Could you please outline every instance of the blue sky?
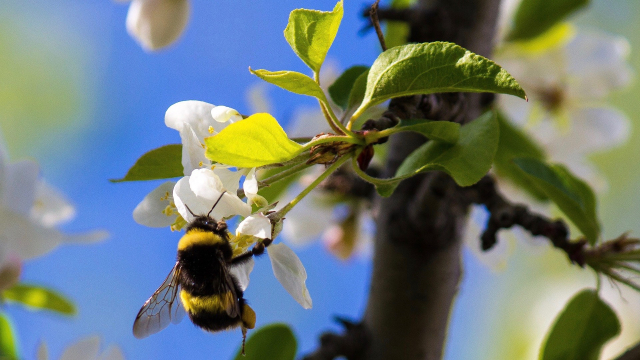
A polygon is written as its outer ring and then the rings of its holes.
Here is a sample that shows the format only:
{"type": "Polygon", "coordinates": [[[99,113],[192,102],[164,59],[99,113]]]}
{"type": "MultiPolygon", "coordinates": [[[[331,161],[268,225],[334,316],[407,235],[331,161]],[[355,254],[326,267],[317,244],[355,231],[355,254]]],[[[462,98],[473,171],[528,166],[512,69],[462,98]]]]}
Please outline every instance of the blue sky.
{"type": "MultiPolygon", "coordinates": [[[[97,0],[21,1],[7,0],[0,11],[0,22],[5,22],[5,35],[15,40],[13,54],[52,54],[41,60],[70,85],[69,97],[61,99],[77,106],[65,113],[64,127],[44,115],[24,137],[5,132],[14,159],[29,157],[39,160],[45,179],[62,190],[77,207],[77,218],[63,228],[74,233],[99,228],[108,230],[111,238],[97,245],[64,247],[24,266],[23,282],[51,286],[75,300],[80,313],[72,319],[46,313],[33,313],[14,306],[6,308],[16,325],[24,358],[33,358],[38,342],[46,340],[53,358],[57,358],[64,347],[84,336],[101,335],[104,345],[119,345],[128,359],[231,358],[241,340],[240,331],[207,334],[186,321],[141,341],[134,338],[130,328],[141,305],[163,281],[174,263],[177,242],[181,234],[162,229],[150,229],[135,223],[130,214],[139,201],[160,182],[112,184],[106,180],[121,177],[142,153],[162,145],[179,142],[178,133],[164,126],[164,113],[171,104],[184,100],[200,100],[248,112],[245,89],[260,81],[248,72],[248,67],[276,70],[293,70],[308,73],[306,66],[293,54],[282,34],[290,11],[299,6],[330,11],[333,1],[259,1],[238,0],[192,1],[192,16],[185,34],[176,45],[159,53],[147,54],[125,33],[126,4],[97,0]]],[[[334,314],[359,319],[365,307],[371,261],[361,258],[342,263],[328,253],[319,243],[297,250],[309,276],[307,283],[315,307],[304,311],[281,287],[273,276],[267,256],[258,260],[245,296],[257,313],[259,326],[274,322],[284,322],[293,326],[303,352],[315,348],[320,332],[336,328],[331,319],[334,314]]],[[[465,276],[453,315],[446,358],[467,358],[486,345],[485,331],[489,317],[498,310],[489,296],[504,290],[503,274],[495,275],[465,250],[465,276]]],[[[372,33],[360,37],[362,2],[346,1],[343,23],[328,58],[335,59],[342,71],[352,65],[372,63],[378,53],[377,40],[372,33]]],[[[269,87],[274,116],[285,126],[296,106],[316,106],[315,100],[269,87]]]]}

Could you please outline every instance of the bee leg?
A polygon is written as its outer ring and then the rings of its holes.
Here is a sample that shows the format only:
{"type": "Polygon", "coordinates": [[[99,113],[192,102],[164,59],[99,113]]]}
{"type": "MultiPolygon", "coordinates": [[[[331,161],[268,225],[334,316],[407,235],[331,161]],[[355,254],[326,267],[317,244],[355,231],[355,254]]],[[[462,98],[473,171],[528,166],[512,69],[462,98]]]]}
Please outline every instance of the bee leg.
{"type": "Polygon", "coordinates": [[[272,239],[265,239],[255,244],[257,245],[252,248],[251,253],[255,256],[257,256],[263,254],[266,247],[270,245],[272,243],[272,239]]]}
{"type": "Polygon", "coordinates": [[[243,326],[242,327],[242,338],[243,336],[242,345],[242,355],[245,356],[245,345],[247,329],[243,326]]]}
{"type": "Polygon", "coordinates": [[[247,303],[243,304],[242,313],[241,317],[242,325],[241,324],[243,338],[242,347],[242,354],[245,355],[245,344],[247,329],[252,329],[255,327],[256,319],[256,315],[253,309],[248,305],[247,303]]]}

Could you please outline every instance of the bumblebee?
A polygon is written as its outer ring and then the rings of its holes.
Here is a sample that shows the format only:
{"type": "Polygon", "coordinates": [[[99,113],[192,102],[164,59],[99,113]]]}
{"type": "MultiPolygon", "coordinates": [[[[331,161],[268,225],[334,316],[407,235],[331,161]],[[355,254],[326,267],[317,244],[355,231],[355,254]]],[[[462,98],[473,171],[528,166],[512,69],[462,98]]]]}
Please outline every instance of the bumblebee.
{"type": "Polygon", "coordinates": [[[270,238],[259,242],[249,251],[234,258],[229,240],[229,234],[225,220],[217,221],[209,216],[220,199],[222,194],[207,215],[199,215],[187,226],[185,234],[178,243],[177,262],[163,283],[145,303],[134,320],[133,333],[136,338],[143,338],[160,331],[171,323],[178,324],[182,319],[186,312],[195,325],[209,332],[214,332],[241,327],[243,336],[243,350],[247,329],[254,329],[256,318],[255,313],[243,297],[243,291],[234,275],[230,271],[231,267],[241,264],[254,256],[261,255],[271,242],[270,238]]]}

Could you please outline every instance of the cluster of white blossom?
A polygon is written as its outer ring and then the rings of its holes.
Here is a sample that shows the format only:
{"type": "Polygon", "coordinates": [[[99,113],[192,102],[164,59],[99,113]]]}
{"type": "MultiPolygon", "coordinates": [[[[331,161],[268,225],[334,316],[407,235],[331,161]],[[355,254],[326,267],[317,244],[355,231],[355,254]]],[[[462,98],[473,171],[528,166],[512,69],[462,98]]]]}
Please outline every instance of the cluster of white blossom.
{"type": "MultiPolygon", "coordinates": [[[[238,215],[245,218],[237,225],[235,236],[231,235],[230,242],[236,255],[246,252],[252,245],[261,240],[274,238],[278,235],[270,220],[262,210],[267,204],[266,200],[258,194],[258,182],[255,168],[232,168],[221,164],[213,163],[205,157],[205,138],[217,134],[230,124],[239,121],[243,121],[243,117],[235,110],[224,106],[217,106],[199,101],[183,101],[170,106],[165,115],[165,125],[180,132],[182,144],[182,163],[185,176],[176,182],[165,182],[146,196],[133,212],[134,220],[143,225],[153,227],[165,227],[170,226],[176,231],[199,215],[209,214],[216,219],[229,219],[238,215]],[[243,192],[248,201],[244,201],[238,195],[241,181],[243,192]],[[252,211],[252,205],[256,205],[257,211],[252,211]]],[[[283,244],[273,244],[266,249],[271,261],[274,273],[285,289],[305,308],[311,308],[311,299],[305,285],[307,274],[296,254],[283,244]]],[[[248,262],[231,269],[245,289],[255,262],[251,258],[248,262]]]]}

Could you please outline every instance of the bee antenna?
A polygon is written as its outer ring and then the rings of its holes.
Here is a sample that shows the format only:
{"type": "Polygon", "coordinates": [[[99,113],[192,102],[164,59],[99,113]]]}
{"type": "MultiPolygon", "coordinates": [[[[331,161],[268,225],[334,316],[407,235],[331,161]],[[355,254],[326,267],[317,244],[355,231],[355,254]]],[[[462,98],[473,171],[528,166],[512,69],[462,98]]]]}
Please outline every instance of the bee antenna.
{"type": "Polygon", "coordinates": [[[227,191],[223,191],[220,196],[212,207],[210,211],[208,212],[207,217],[209,217],[214,208],[215,208],[223,196],[226,192],[227,191]]]}
{"type": "Polygon", "coordinates": [[[197,217],[190,209],[186,203],[185,206],[186,208],[192,216],[197,217]]]}

